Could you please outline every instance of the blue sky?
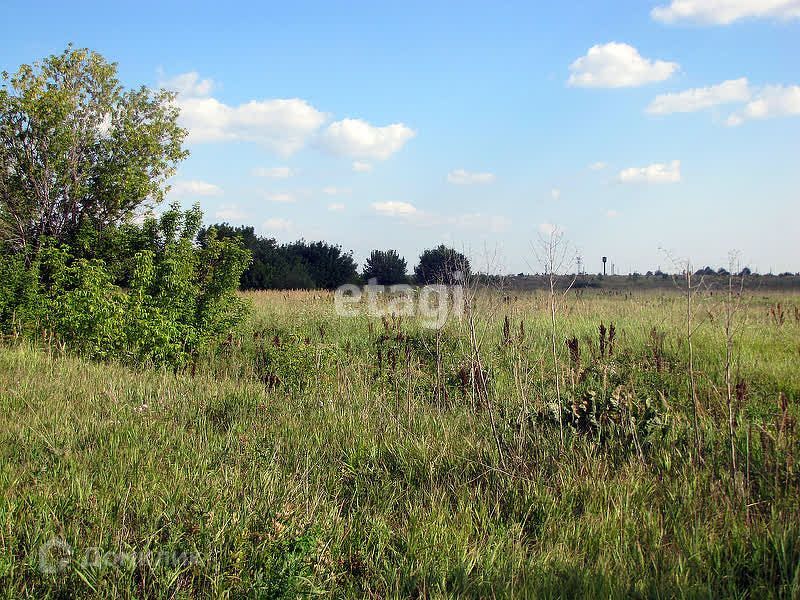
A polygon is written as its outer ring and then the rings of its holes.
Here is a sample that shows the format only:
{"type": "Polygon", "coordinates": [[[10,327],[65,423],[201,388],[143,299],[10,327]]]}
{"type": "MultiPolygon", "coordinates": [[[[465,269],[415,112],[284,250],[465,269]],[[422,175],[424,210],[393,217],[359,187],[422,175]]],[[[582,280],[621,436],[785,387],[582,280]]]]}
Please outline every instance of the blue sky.
{"type": "Polygon", "coordinates": [[[800,270],[800,2],[796,0],[625,0],[611,3],[415,2],[172,3],[128,2],[5,2],[0,9],[0,68],[8,70],[63,50],[68,42],[92,48],[118,64],[125,85],[167,86],[178,91],[191,152],[174,179],[172,197],[187,205],[199,200],[209,221],[253,224],[260,233],[286,241],[302,237],[339,242],[360,260],[373,248],[397,248],[413,266],[421,249],[443,242],[469,252],[478,267],[507,272],[539,270],[531,245],[556,225],[583,256],[587,270],[598,271],[602,254],[611,257],[620,272],[670,267],[663,249],[698,264],[724,265],[730,250],[740,250],[742,262],[763,271],[800,270]]]}

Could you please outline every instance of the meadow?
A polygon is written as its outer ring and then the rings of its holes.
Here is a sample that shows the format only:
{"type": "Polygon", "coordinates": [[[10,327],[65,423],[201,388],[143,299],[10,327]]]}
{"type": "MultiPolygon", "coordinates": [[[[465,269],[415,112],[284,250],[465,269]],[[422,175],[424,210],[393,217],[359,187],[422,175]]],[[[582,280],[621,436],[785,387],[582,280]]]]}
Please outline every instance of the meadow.
{"type": "Polygon", "coordinates": [[[678,291],[575,290],[552,298],[545,292],[477,292],[466,315],[436,331],[411,317],[337,316],[328,292],[252,292],[243,294],[251,309],[248,323],[191,367],[177,372],[86,361],[50,344],[6,337],[0,350],[0,592],[2,597],[534,597],[798,597],[800,593],[800,475],[797,419],[800,415],[800,296],[791,293],[747,291],[739,298],[717,289],[696,294],[687,324],[687,298],[678,291]]]}

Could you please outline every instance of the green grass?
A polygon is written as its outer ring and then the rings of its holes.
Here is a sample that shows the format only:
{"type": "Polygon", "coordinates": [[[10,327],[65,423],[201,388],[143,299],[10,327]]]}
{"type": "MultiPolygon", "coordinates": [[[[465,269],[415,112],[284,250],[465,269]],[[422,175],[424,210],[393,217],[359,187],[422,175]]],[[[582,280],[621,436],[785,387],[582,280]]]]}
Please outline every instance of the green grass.
{"type": "MultiPolygon", "coordinates": [[[[556,406],[545,295],[522,294],[505,302],[500,296],[482,295],[478,316],[497,438],[493,435],[486,401],[461,385],[458,374],[471,355],[462,323],[449,324],[440,342],[441,388],[436,392],[436,335],[411,318],[386,333],[380,319],[336,317],[326,293],[249,293],[253,320],[225,347],[203,359],[194,376],[92,363],[14,341],[0,349],[0,592],[7,597],[442,597],[797,597],[800,593],[800,471],[797,467],[800,327],[790,311],[782,327],[771,322],[768,307],[779,299],[785,306],[800,306],[798,297],[778,295],[753,299],[739,317],[734,376],[747,382],[747,395],[740,407],[736,440],[739,475],[730,478],[723,372],[724,340],[715,296],[700,300],[695,344],[703,460],[693,456],[692,414],[687,396],[682,298],[674,294],[572,294],[559,311],[558,331],[563,407],[556,406]],[[67,542],[73,553],[55,573],[41,572],[39,551],[52,539],[67,542]],[[618,333],[613,357],[598,355],[597,326],[614,322],[618,333]],[[582,364],[572,381],[564,338],[579,338],[582,364]],[[663,364],[656,370],[650,331],[665,331],[663,364]],[[507,315],[515,338],[504,345],[501,332],[507,315]],[[565,444],[560,446],[558,410],[566,422],[565,444]],[[778,403],[782,392],[790,407],[783,422],[778,403]],[[97,547],[105,560],[82,560],[97,547]]],[[[58,547],[43,557],[57,565],[58,547]]]]}

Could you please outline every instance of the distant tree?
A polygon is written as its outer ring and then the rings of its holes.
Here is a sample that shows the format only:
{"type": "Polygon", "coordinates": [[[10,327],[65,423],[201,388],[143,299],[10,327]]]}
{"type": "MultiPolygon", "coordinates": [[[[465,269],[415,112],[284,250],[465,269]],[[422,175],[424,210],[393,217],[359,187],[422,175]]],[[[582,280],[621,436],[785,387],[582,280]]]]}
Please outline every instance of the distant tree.
{"type": "Polygon", "coordinates": [[[711,276],[716,275],[716,271],[712,268],[708,266],[705,267],[705,268],[697,270],[694,274],[694,275],[699,277],[702,276],[711,276]]]}
{"type": "Polygon", "coordinates": [[[729,273],[725,268],[721,267],[716,271],[716,275],[728,277],[729,275],[729,273]]]}
{"type": "Polygon", "coordinates": [[[745,267],[740,271],[739,275],[740,277],[752,275],[752,271],[749,267],[745,267]]]}
{"type": "Polygon", "coordinates": [[[399,255],[396,250],[373,250],[365,263],[362,274],[363,279],[368,281],[372,279],[376,279],[378,284],[385,285],[392,285],[406,283],[408,279],[407,274],[407,265],[406,260],[399,255]]]}
{"type": "Polygon", "coordinates": [[[418,265],[414,269],[416,283],[423,284],[441,283],[450,284],[458,282],[456,274],[461,273],[462,277],[467,277],[470,272],[470,264],[465,255],[443,245],[441,245],[433,249],[426,250],[421,254],[418,265]]]}
{"type": "Polygon", "coordinates": [[[239,238],[252,255],[252,261],[241,277],[240,288],[245,290],[260,289],[312,289],[318,286],[311,276],[306,266],[298,256],[291,256],[284,246],[279,245],[275,239],[258,236],[252,226],[233,226],[227,223],[213,225],[201,231],[199,236],[201,243],[213,228],[218,238],[239,238]]]}
{"type": "Polygon", "coordinates": [[[0,91],[0,242],[15,252],[22,251],[28,256],[37,252],[46,238],[70,244],[81,227],[88,225],[99,230],[121,223],[146,202],[158,203],[164,197],[166,180],[173,174],[177,163],[188,155],[181,146],[187,132],[177,125],[178,110],[171,101],[174,95],[164,91],[154,92],[145,87],[124,91],[117,78],[117,66],[93,51],[69,47],[60,55],[53,55],[34,65],[22,65],[15,74],[3,73],[0,91]]]}
{"type": "Polygon", "coordinates": [[[358,280],[357,266],[351,252],[344,252],[340,246],[321,241],[309,243],[302,240],[284,246],[283,248],[287,254],[287,259],[290,264],[300,264],[305,268],[317,288],[324,289],[334,289],[344,284],[353,282],[358,280]]]}

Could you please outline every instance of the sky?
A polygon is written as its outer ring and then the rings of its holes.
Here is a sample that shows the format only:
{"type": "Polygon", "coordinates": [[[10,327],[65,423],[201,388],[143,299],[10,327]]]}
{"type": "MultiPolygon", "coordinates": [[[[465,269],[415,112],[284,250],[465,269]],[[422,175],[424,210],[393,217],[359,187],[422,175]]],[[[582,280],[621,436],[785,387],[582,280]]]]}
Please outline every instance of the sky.
{"type": "Polygon", "coordinates": [[[727,266],[730,251],[738,251],[739,262],[763,273],[800,270],[800,0],[638,0],[554,2],[202,2],[0,2],[0,69],[10,71],[73,45],[93,49],[118,64],[122,84],[175,90],[191,156],[179,166],[168,198],[187,206],[200,201],[206,221],[253,225],[258,233],[285,241],[322,239],[343,245],[361,263],[372,249],[396,248],[413,267],[421,250],[443,243],[468,253],[475,269],[506,273],[542,271],[537,244],[556,228],[589,273],[602,270],[601,256],[608,256],[619,273],[673,268],[674,261],[690,259],[695,266],[727,266]]]}

